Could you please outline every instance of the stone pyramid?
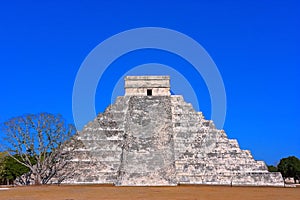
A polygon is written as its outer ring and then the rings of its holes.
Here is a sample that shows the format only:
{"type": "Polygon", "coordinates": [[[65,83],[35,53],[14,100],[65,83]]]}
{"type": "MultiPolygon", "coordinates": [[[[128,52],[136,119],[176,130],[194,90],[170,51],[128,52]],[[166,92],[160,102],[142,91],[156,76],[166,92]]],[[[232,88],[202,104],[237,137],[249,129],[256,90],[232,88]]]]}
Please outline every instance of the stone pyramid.
{"type": "Polygon", "coordinates": [[[195,184],[238,185],[273,186],[283,186],[283,180],[280,173],[269,173],[264,162],[254,160],[249,150],[240,150],[237,140],[229,139],[224,131],[216,128],[211,120],[206,120],[201,112],[196,112],[190,103],[185,102],[181,95],[170,95],[170,76],[127,76],[125,80],[125,96],[118,97],[115,103],[109,106],[104,113],[100,113],[94,120],[88,123],[78,135],[77,139],[82,142],[82,146],[77,148],[71,161],[76,166],[75,175],[63,181],[66,183],[79,184],[85,183],[112,184],[119,186],[142,186],[151,185],[155,186],[164,185],[195,184]]]}

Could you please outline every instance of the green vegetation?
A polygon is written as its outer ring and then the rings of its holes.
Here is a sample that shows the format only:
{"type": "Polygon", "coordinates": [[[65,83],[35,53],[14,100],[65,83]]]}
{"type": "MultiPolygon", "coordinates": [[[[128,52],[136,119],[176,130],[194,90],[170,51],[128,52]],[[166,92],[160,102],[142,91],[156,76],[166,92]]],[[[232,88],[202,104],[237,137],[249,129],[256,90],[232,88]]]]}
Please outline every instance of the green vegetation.
{"type": "Polygon", "coordinates": [[[273,165],[268,166],[268,171],[271,172],[279,172],[282,174],[283,178],[287,178],[289,177],[294,178],[294,182],[296,183],[296,180],[300,180],[300,161],[297,157],[293,156],[290,156],[286,158],[282,158],[277,166],[273,166],[273,165]]]}
{"type": "Polygon", "coordinates": [[[289,156],[291,157],[284,158],[280,160],[280,162],[277,167],[279,172],[281,172],[281,173],[284,178],[289,177],[293,177],[294,179],[295,184],[296,182],[296,180],[300,180],[300,161],[297,157],[293,156],[289,156]]]}
{"type": "MultiPolygon", "coordinates": [[[[21,182],[22,180],[24,185],[30,184],[29,183],[30,173],[30,169],[16,161],[18,159],[20,159],[21,158],[17,155],[14,156],[14,158],[11,157],[5,153],[2,152],[1,154],[6,156],[3,156],[0,163],[0,167],[1,171],[0,172],[0,180],[1,184],[12,184],[15,179],[22,176],[23,174],[23,179],[20,179],[21,182]]],[[[31,158],[31,162],[34,163],[36,163],[33,158],[31,158]]]]}
{"type": "Polygon", "coordinates": [[[7,181],[4,175],[5,171],[5,167],[4,160],[7,154],[6,152],[0,152],[0,185],[7,184],[6,180],[7,181]]]}
{"type": "Polygon", "coordinates": [[[278,170],[276,166],[270,165],[268,166],[266,167],[268,167],[268,171],[271,172],[278,172],[278,170]]]}

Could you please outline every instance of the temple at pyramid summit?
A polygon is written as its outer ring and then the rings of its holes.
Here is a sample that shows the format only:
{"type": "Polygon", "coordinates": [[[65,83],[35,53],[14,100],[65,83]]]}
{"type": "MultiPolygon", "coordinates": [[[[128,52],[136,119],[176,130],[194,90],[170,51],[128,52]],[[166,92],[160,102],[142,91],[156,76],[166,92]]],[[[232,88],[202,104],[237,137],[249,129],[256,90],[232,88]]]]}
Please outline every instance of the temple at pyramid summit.
{"type": "Polygon", "coordinates": [[[113,184],[117,186],[173,186],[185,184],[204,184],[242,186],[284,186],[283,179],[279,172],[273,173],[268,172],[266,165],[263,161],[255,161],[249,150],[241,150],[236,139],[228,139],[224,130],[218,130],[212,121],[205,119],[201,112],[196,112],[190,103],[186,103],[182,95],[170,95],[170,76],[126,76],[125,81],[125,95],[117,97],[115,103],[107,107],[104,113],[100,113],[93,121],[89,122],[77,136],[82,145],[73,152],[71,163],[75,168],[73,176],[65,179],[63,183],[80,184],[113,184]]]}

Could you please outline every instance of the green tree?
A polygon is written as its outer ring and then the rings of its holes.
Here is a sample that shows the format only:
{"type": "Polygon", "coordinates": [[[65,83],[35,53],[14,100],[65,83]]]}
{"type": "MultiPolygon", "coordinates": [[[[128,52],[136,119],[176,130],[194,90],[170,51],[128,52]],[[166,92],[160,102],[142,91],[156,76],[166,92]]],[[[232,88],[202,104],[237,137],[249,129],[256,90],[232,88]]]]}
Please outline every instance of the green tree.
{"type": "MultiPolygon", "coordinates": [[[[10,156],[7,155],[3,160],[2,165],[1,177],[5,180],[6,184],[10,184],[13,183],[14,180],[19,177],[19,180],[22,184],[27,185],[29,184],[30,180],[30,169],[16,161],[16,159],[20,159],[20,156],[18,155],[14,155],[14,158],[10,156]]],[[[30,159],[32,163],[37,163],[33,160],[35,159],[31,157],[30,159]]]]}
{"type": "Polygon", "coordinates": [[[271,172],[278,172],[278,171],[277,167],[272,165],[268,165],[267,168],[268,166],[268,171],[271,172]]]}
{"type": "Polygon", "coordinates": [[[295,184],[297,179],[298,181],[300,178],[300,161],[297,157],[293,156],[289,156],[291,157],[283,158],[280,161],[280,162],[277,167],[278,167],[278,171],[281,172],[282,176],[285,178],[289,177],[293,177],[294,179],[295,184]]]}
{"type": "Polygon", "coordinates": [[[4,176],[4,171],[5,165],[4,160],[7,155],[7,153],[5,152],[0,152],[0,185],[6,184],[6,178],[4,176]]]}

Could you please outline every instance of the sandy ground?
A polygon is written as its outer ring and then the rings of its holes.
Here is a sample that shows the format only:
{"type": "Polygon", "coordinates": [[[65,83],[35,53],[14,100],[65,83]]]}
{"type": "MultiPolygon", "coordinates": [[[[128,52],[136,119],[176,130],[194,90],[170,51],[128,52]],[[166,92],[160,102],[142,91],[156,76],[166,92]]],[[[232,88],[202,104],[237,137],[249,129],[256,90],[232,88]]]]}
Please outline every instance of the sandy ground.
{"type": "Polygon", "coordinates": [[[145,200],[149,199],[158,200],[217,200],[260,200],[264,199],[273,200],[293,200],[300,199],[300,187],[294,188],[259,187],[237,187],[215,186],[188,186],[166,187],[120,187],[97,185],[90,185],[72,186],[39,186],[17,187],[13,187],[8,190],[0,190],[0,199],[11,200],[82,200],[99,199],[112,200],[121,199],[132,200],[141,199],[145,200]]]}

